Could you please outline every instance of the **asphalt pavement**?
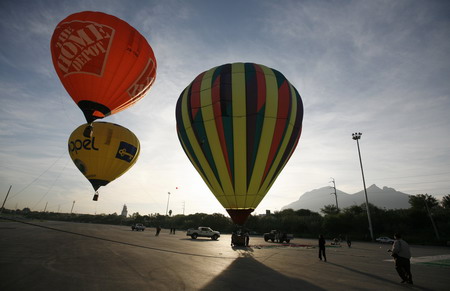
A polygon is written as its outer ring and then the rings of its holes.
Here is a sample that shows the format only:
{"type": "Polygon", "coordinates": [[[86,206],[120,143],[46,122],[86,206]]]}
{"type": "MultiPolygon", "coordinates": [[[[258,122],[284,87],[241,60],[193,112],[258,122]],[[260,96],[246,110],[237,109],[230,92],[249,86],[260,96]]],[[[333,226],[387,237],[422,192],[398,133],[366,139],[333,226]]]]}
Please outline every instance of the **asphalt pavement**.
{"type": "Polygon", "coordinates": [[[330,245],[331,240],[327,240],[327,262],[318,260],[317,240],[296,238],[289,244],[266,243],[261,236],[250,236],[250,247],[231,247],[231,235],[224,234],[216,241],[206,238],[190,239],[185,231],[177,230],[176,234],[170,234],[168,229],[163,229],[159,236],[155,236],[155,228],[148,228],[142,232],[133,231],[127,226],[102,225],[47,221],[7,221],[0,219],[0,290],[6,291],[13,290],[229,290],[398,290],[406,289],[419,290],[450,290],[450,247],[412,246],[412,269],[414,285],[401,284],[388,251],[389,245],[363,242],[353,242],[352,247],[330,245]]]}

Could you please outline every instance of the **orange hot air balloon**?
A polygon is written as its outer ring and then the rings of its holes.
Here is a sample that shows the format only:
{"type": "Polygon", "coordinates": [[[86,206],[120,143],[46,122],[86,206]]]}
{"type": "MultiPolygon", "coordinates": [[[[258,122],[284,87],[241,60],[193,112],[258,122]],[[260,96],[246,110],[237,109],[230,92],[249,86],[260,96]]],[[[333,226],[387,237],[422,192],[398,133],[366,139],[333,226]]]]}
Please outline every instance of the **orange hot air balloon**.
{"type": "Polygon", "coordinates": [[[88,123],[123,110],[132,105],[142,98],[154,83],[157,65],[153,50],[143,36],[135,29],[124,21],[114,16],[99,12],[86,11],[73,14],[61,21],[56,27],[51,40],[51,50],[54,67],[64,87],[83,112],[88,123]]]}

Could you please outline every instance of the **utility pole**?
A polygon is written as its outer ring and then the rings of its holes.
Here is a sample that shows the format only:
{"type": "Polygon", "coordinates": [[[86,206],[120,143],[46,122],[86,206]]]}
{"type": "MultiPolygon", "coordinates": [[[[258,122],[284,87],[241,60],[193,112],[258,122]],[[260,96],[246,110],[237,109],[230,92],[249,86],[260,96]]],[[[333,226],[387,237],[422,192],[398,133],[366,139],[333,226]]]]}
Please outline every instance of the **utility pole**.
{"type": "Polygon", "coordinates": [[[335,180],[334,178],[330,178],[333,180],[329,182],[332,183],[333,183],[334,193],[330,193],[333,194],[335,195],[336,203],[337,212],[339,212],[338,202],[336,189],[335,180]]]}
{"type": "Polygon", "coordinates": [[[71,209],[71,213],[70,211],[71,215],[74,207],[75,201],[73,201],[72,208],[71,209]]]}
{"type": "Polygon", "coordinates": [[[1,214],[4,208],[4,206],[8,197],[9,194],[12,187],[12,185],[10,185],[9,189],[3,203],[1,208],[0,209],[0,214],[1,214]]]}
{"type": "Polygon", "coordinates": [[[44,212],[45,214],[46,210],[48,204],[48,201],[47,201],[43,212],[44,212]]]}
{"type": "Polygon", "coordinates": [[[185,215],[185,201],[183,201],[182,206],[183,211],[183,215],[185,215]]]}

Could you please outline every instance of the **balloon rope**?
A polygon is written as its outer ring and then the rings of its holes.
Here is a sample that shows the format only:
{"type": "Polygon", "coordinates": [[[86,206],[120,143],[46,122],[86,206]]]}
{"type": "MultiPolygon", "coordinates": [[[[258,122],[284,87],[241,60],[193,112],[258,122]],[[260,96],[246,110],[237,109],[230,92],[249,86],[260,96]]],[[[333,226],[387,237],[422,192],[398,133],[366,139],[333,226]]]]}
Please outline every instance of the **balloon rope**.
{"type": "Polygon", "coordinates": [[[67,161],[63,168],[59,173],[59,174],[53,182],[51,186],[50,186],[46,192],[41,198],[31,209],[37,208],[36,207],[50,191],[54,186],[59,178],[60,178],[66,167],[69,161],[68,159],[67,161]]]}
{"type": "Polygon", "coordinates": [[[27,185],[15,194],[9,199],[11,199],[15,197],[19,194],[23,192],[25,190],[32,184],[35,182],[51,168],[61,159],[64,154],[66,154],[66,151],[64,151],[57,159],[54,163],[49,166],[48,168],[32,181],[27,185]]]}

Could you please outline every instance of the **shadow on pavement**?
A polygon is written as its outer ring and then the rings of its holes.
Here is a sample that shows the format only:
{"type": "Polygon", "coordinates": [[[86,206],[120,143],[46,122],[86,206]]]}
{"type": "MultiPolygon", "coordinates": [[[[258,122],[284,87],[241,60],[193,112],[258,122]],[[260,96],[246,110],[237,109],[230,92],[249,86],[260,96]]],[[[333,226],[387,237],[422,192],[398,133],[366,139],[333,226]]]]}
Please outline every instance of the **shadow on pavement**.
{"type": "Polygon", "coordinates": [[[270,268],[254,259],[251,254],[244,252],[244,248],[239,250],[242,251],[241,255],[220,274],[214,278],[200,290],[326,290],[308,282],[287,276],[286,276],[270,268]]]}
{"type": "MultiPolygon", "coordinates": [[[[399,283],[400,282],[391,280],[369,273],[358,270],[334,263],[330,262],[326,263],[337,267],[342,268],[348,271],[354,272],[361,275],[370,277],[377,280],[383,281],[386,283],[390,283],[396,285],[400,285],[399,283]]],[[[432,289],[430,289],[422,287],[415,285],[409,286],[411,285],[402,285],[400,286],[410,287],[415,289],[416,290],[432,291],[432,289]]],[[[394,268],[392,268],[392,272],[396,272],[394,268]]],[[[414,280],[414,275],[413,278],[414,280]]]]}
{"type": "Polygon", "coordinates": [[[189,241],[196,243],[194,242],[217,242],[220,240],[213,240],[210,238],[201,238],[193,239],[189,237],[185,238],[181,238],[178,240],[182,240],[189,241]]]}

